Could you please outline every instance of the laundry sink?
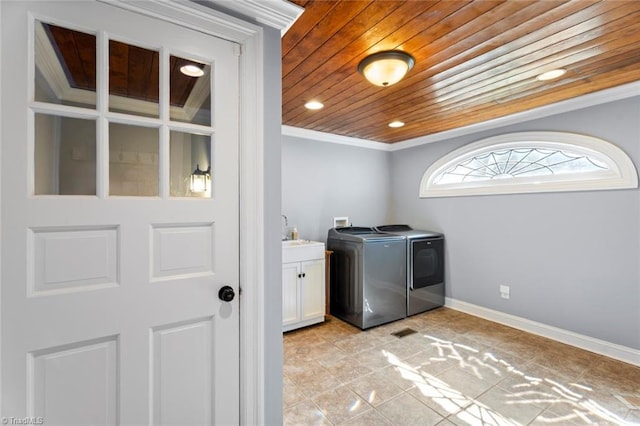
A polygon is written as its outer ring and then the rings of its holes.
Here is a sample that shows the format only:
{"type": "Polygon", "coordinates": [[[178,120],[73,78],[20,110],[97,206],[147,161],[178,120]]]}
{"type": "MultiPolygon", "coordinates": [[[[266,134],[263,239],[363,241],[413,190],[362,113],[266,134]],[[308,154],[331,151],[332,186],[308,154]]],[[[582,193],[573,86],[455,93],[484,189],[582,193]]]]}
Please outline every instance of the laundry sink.
{"type": "Polygon", "coordinates": [[[288,247],[292,247],[317,243],[313,241],[309,240],[303,240],[300,239],[296,240],[288,240],[282,241],[283,248],[288,247]]]}
{"type": "Polygon", "coordinates": [[[324,258],[324,243],[310,240],[286,240],[282,242],[282,257],[284,263],[291,262],[295,262],[310,259],[324,258]]]}

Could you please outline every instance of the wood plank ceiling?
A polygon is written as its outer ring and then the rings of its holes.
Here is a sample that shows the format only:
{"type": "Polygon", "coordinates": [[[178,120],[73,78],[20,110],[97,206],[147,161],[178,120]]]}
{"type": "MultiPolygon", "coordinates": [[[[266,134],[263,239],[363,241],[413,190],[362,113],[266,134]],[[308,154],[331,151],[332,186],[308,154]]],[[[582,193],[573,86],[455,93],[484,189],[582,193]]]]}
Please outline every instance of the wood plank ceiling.
{"type": "Polygon", "coordinates": [[[585,0],[427,1],[291,0],[306,10],[282,39],[283,124],[296,127],[388,143],[393,143],[486,121],[608,88],[640,80],[640,0],[585,0]],[[357,64],[369,54],[392,49],[406,51],[415,57],[417,63],[402,81],[390,87],[377,87],[367,82],[357,71],[357,64]],[[540,72],[562,67],[568,72],[559,79],[544,82],[536,79],[540,72]],[[310,100],[321,101],[326,107],[317,111],[306,110],[303,104],[310,100]],[[393,120],[404,121],[406,126],[394,129],[387,126],[393,120]]]}
{"type": "MultiPolygon", "coordinates": [[[[159,52],[113,40],[109,40],[109,94],[155,103],[159,103],[159,52]]],[[[70,87],[96,92],[96,35],[76,31],[62,27],[44,23],[43,26],[64,72],[70,87]]],[[[170,106],[184,107],[195,85],[197,78],[186,76],[179,71],[181,66],[191,64],[204,68],[203,64],[171,55],[169,59],[170,83],[170,106]]],[[[209,111],[209,106],[205,103],[202,107],[209,111]]]]}

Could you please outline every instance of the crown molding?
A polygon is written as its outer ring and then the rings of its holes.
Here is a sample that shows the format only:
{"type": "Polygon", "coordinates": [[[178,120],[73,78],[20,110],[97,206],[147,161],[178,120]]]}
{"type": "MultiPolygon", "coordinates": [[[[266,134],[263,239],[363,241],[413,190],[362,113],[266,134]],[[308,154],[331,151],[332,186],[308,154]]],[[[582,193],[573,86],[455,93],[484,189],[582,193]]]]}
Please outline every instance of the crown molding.
{"type": "Polygon", "coordinates": [[[219,6],[225,9],[251,18],[260,23],[281,31],[282,37],[304,11],[304,8],[284,0],[206,0],[201,3],[208,3],[219,6]]]}
{"type": "Polygon", "coordinates": [[[393,144],[391,151],[396,151],[469,134],[546,117],[623,99],[640,95],[640,81],[631,83],[595,92],[571,99],[566,100],[487,121],[426,136],[407,140],[393,144]]]}
{"type": "Polygon", "coordinates": [[[634,82],[559,102],[487,121],[408,140],[390,144],[338,135],[288,126],[282,126],[282,134],[325,142],[342,144],[392,152],[419,146],[496,128],[559,114],[632,97],[640,96],[640,81],[634,82]]]}
{"type": "Polygon", "coordinates": [[[319,141],[340,144],[384,151],[390,151],[390,144],[383,143],[362,139],[323,132],[295,127],[284,125],[282,127],[282,134],[288,136],[314,140],[319,141]]]}

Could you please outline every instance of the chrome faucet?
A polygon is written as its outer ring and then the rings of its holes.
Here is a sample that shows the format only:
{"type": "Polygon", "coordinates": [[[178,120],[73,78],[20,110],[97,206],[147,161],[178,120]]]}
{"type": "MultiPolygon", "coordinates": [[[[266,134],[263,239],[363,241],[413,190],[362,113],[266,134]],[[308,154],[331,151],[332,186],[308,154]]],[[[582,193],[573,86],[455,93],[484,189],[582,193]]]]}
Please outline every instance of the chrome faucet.
{"type": "Polygon", "coordinates": [[[285,223],[283,228],[282,229],[282,239],[283,241],[288,240],[287,230],[288,226],[288,219],[286,215],[282,214],[282,218],[284,218],[285,223]]]}

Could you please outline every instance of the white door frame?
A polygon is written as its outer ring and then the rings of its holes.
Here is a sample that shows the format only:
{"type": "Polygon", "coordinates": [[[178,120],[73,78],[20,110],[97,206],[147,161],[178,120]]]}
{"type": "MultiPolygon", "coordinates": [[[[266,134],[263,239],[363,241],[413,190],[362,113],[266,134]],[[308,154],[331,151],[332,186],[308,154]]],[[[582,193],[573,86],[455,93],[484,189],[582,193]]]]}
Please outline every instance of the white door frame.
{"type": "MultiPolygon", "coordinates": [[[[263,93],[265,88],[263,64],[264,50],[263,28],[205,6],[189,1],[179,1],[148,0],[143,2],[131,0],[97,0],[102,2],[177,24],[207,34],[233,41],[241,45],[242,53],[240,60],[240,138],[239,143],[240,179],[240,284],[242,292],[240,318],[240,345],[242,356],[240,360],[241,390],[240,400],[241,410],[241,424],[265,424],[265,343],[264,339],[265,265],[265,199],[262,185],[265,167],[265,117],[263,93]]],[[[283,0],[274,0],[267,2],[252,0],[237,1],[209,0],[210,5],[245,16],[267,26],[286,31],[302,12],[300,8],[283,0]]]]}

